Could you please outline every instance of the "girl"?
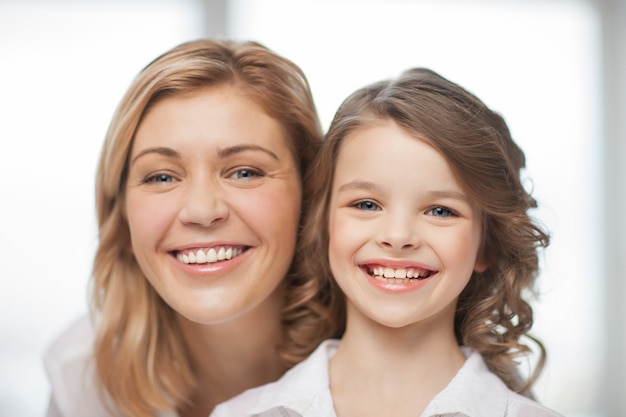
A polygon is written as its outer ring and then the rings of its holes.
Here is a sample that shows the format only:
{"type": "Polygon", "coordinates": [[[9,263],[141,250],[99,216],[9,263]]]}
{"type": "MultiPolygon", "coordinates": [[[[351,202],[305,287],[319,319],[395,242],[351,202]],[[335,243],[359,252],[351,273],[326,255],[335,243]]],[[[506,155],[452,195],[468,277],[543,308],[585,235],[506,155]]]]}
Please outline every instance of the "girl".
{"type": "Polygon", "coordinates": [[[216,409],[215,416],[269,415],[334,416],[432,416],[436,415],[487,416],[558,416],[520,393],[529,391],[542,367],[545,353],[540,341],[538,367],[528,380],[522,381],[516,369],[516,358],[531,352],[524,342],[532,325],[532,310],[524,296],[533,289],[538,272],[538,248],[548,246],[549,237],[527,214],[536,204],[520,183],[520,172],[525,163],[523,151],[513,142],[505,122],[472,94],[428,69],[411,69],[395,80],[376,83],[352,94],[338,110],[308,182],[314,203],[308,214],[299,252],[310,254],[301,266],[312,278],[333,276],[346,301],[347,325],[342,341],[327,340],[307,359],[276,382],[248,392],[216,409]]]}
{"type": "Polygon", "coordinates": [[[311,162],[321,138],[317,115],[305,75],[295,64],[256,43],[200,40],[176,46],[151,62],[133,82],[114,115],[105,140],[98,169],[96,189],[99,241],[93,269],[92,318],[82,320],[61,335],[46,354],[45,363],[53,387],[48,416],[207,416],[215,405],[247,389],[277,379],[293,364],[305,358],[323,340],[333,335],[339,319],[331,311],[322,279],[305,279],[291,268],[300,221],[303,196],[301,179],[311,162]]]}

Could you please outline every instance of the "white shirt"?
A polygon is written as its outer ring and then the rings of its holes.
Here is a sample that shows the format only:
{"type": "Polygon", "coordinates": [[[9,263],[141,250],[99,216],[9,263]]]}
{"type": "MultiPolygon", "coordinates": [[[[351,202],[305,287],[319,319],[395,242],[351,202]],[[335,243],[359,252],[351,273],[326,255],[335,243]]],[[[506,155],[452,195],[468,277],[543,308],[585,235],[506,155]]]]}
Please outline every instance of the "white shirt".
{"type": "MultiPolygon", "coordinates": [[[[110,417],[121,413],[112,414],[107,410],[99,394],[95,377],[95,367],[93,354],[94,330],[89,318],[85,316],[72,325],[55,340],[44,356],[44,363],[52,390],[47,417],[110,417]]],[[[175,417],[175,415],[159,415],[163,417],[175,417]]]]}
{"type": "MultiPolygon", "coordinates": [[[[278,381],[251,389],[218,406],[209,417],[242,417],[246,416],[271,417],[287,416],[318,417],[336,417],[329,386],[328,362],[336,351],[339,344],[339,340],[326,340],[308,358],[290,370],[278,381]]],[[[448,385],[434,397],[420,417],[439,416],[493,417],[559,417],[560,415],[523,396],[511,391],[496,375],[489,371],[481,355],[471,349],[463,348],[463,352],[467,358],[462,367],[448,385]]]]}

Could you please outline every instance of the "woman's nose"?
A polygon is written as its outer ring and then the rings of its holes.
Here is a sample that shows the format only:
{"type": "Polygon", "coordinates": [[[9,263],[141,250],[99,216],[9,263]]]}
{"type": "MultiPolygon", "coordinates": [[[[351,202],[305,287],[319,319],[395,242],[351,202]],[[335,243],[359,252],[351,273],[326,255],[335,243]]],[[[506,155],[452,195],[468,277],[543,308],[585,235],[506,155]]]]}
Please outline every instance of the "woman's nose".
{"type": "Polygon", "coordinates": [[[229,214],[229,207],[223,195],[223,191],[217,186],[210,186],[204,182],[202,183],[190,184],[187,188],[179,216],[180,220],[183,224],[187,224],[208,227],[220,223],[227,219],[229,214]]]}

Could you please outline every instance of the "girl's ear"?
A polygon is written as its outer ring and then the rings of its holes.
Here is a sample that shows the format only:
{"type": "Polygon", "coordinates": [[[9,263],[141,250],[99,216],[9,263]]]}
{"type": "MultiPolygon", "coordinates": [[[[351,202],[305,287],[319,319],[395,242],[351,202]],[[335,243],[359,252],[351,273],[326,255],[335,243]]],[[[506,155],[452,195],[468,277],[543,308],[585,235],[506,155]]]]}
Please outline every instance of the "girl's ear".
{"type": "Polygon", "coordinates": [[[483,213],[481,224],[482,222],[482,226],[481,241],[474,265],[474,272],[481,273],[485,272],[491,265],[494,258],[491,252],[490,247],[487,242],[488,241],[487,224],[487,217],[483,213]]]}
{"type": "Polygon", "coordinates": [[[477,255],[474,267],[474,271],[480,273],[484,272],[490,267],[491,263],[491,257],[487,250],[486,246],[484,241],[483,241],[477,255]]]}
{"type": "Polygon", "coordinates": [[[476,260],[474,267],[474,271],[480,273],[484,272],[489,268],[490,264],[487,260],[485,256],[479,254],[479,255],[476,260]]]}

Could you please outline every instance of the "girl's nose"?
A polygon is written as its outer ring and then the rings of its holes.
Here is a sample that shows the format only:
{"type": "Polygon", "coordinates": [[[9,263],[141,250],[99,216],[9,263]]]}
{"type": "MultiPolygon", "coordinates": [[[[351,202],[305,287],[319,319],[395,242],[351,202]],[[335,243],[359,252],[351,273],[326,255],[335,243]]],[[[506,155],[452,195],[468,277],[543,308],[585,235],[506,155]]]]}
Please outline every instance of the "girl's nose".
{"type": "Polygon", "coordinates": [[[207,227],[221,223],[227,219],[229,214],[229,206],[223,196],[223,191],[216,187],[210,187],[203,183],[192,184],[187,188],[185,197],[179,215],[180,221],[184,224],[195,225],[203,227],[207,227]]]}
{"type": "Polygon", "coordinates": [[[408,250],[417,248],[420,244],[420,239],[417,224],[417,217],[408,212],[404,214],[391,212],[387,214],[387,220],[382,223],[378,239],[378,244],[383,247],[396,250],[408,250]]]}

